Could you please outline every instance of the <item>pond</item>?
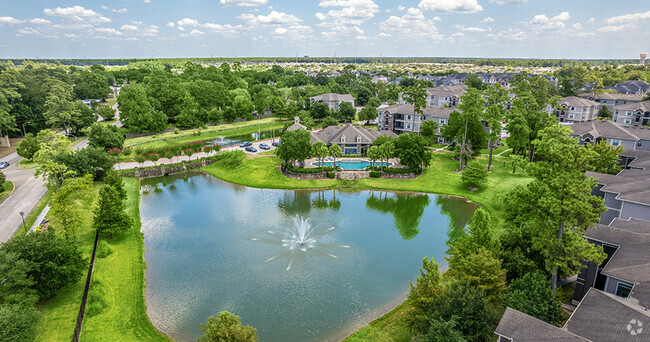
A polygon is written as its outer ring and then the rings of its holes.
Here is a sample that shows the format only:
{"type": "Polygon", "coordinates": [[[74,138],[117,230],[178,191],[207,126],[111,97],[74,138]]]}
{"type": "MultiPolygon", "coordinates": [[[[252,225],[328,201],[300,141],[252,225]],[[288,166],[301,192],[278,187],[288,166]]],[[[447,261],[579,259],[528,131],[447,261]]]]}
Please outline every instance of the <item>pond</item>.
{"type": "Polygon", "coordinates": [[[418,276],[423,256],[433,257],[446,270],[446,242],[449,236],[462,233],[476,206],[460,198],[422,194],[375,191],[350,192],[258,189],[226,183],[211,176],[196,173],[143,180],[140,211],[145,244],[147,313],[156,327],[178,341],[195,341],[200,335],[200,324],[224,309],[241,316],[244,323],[256,327],[261,341],[333,341],[341,338],[389,310],[406,298],[410,282],[418,276]]]}

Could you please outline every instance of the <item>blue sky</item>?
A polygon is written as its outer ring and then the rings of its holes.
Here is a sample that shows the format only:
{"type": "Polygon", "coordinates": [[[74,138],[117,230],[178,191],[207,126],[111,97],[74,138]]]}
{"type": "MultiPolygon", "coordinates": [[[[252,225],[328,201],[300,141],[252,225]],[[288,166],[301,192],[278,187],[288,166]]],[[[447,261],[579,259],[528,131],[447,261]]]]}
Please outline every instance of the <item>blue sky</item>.
{"type": "Polygon", "coordinates": [[[637,58],[640,52],[650,50],[650,0],[426,0],[404,1],[384,0],[126,0],[31,0],[15,1],[1,0],[0,9],[0,58],[119,58],[123,57],[296,56],[425,56],[572,58],[637,58]]]}

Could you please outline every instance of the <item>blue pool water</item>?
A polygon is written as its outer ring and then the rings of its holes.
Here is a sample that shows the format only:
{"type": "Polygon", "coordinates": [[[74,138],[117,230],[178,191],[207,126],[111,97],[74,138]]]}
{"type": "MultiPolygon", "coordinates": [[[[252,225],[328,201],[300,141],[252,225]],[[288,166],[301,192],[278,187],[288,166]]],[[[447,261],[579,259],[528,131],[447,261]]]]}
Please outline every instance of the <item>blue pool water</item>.
{"type": "MultiPolygon", "coordinates": [[[[343,160],[341,161],[337,160],[336,165],[341,167],[342,169],[347,170],[365,169],[367,166],[371,166],[371,162],[362,160],[343,160]]],[[[392,165],[392,163],[390,163],[382,162],[384,163],[376,162],[373,164],[378,167],[383,165],[384,167],[392,165]]],[[[324,162],[322,165],[326,167],[329,166],[333,166],[333,162],[324,162]]],[[[313,163],[314,166],[321,166],[322,163],[313,163]]]]}

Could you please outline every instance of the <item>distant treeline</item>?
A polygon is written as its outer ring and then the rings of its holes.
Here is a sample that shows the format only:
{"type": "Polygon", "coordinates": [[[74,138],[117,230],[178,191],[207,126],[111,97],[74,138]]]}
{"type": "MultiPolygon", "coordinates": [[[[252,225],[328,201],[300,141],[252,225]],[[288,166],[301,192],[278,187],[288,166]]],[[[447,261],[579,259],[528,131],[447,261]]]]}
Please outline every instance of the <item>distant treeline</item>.
{"type": "MultiPolygon", "coordinates": [[[[245,63],[287,63],[291,62],[306,63],[330,63],[353,64],[380,63],[432,63],[455,64],[473,64],[481,66],[541,67],[559,67],[587,62],[592,65],[623,64],[639,63],[637,59],[537,59],[515,58],[473,58],[451,57],[296,57],[241,57],[237,58],[221,57],[213,58],[155,58],[154,61],[161,62],[174,66],[182,66],[187,62],[212,63],[233,62],[237,61],[245,63]]],[[[86,66],[97,64],[123,66],[133,62],[151,61],[153,59],[141,59],[133,58],[131,59],[32,59],[31,61],[38,63],[50,63],[54,64],[86,66]]],[[[23,59],[0,59],[0,61],[10,61],[16,65],[23,64],[23,59]]]]}

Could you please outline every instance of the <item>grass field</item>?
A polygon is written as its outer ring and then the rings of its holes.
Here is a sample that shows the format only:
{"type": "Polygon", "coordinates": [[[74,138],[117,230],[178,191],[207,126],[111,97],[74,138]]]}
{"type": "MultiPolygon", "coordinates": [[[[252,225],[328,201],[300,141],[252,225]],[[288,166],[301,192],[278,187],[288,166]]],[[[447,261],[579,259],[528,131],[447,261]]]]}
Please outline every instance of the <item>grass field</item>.
{"type": "MultiPolygon", "coordinates": [[[[32,211],[25,219],[25,226],[28,230],[32,226],[38,217],[45,207],[49,204],[51,194],[48,190],[41,199],[36,206],[32,211]]],[[[21,228],[15,234],[14,236],[21,236],[26,234],[25,229],[21,228]]]]}
{"type": "Polygon", "coordinates": [[[259,120],[255,120],[211,126],[206,129],[193,129],[181,131],[177,134],[171,132],[148,136],[127,139],[125,142],[125,147],[137,146],[156,147],[163,146],[167,144],[181,143],[199,140],[217,139],[219,136],[245,134],[257,132],[260,126],[262,130],[277,129],[284,127],[284,123],[275,118],[266,118],[259,120]],[[194,134],[200,130],[200,135],[194,134]]]}
{"type": "MultiPolygon", "coordinates": [[[[139,179],[125,178],[125,185],[128,195],[126,203],[127,210],[136,223],[132,230],[126,233],[121,239],[108,241],[113,252],[105,258],[96,258],[93,279],[99,279],[103,283],[105,307],[99,314],[85,317],[81,337],[81,341],[168,341],[168,339],[158,332],[148,320],[144,299],[144,262],[142,258],[144,245],[140,231],[139,204],[139,179]]],[[[86,273],[77,282],[60,290],[53,300],[39,304],[38,309],[42,313],[37,328],[37,341],[57,341],[70,340],[73,333],[81,299],[86,273]]],[[[92,251],[94,232],[91,228],[93,207],[84,208],[84,223],[77,233],[79,245],[85,256],[89,258],[92,251]]],[[[95,190],[97,194],[102,183],[96,183],[95,190]]]]}
{"type": "Polygon", "coordinates": [[[373,321],[369,324],[344,340],[346,342],[372,342],[377,341],[384,342],[409,342],[411,339],[411,335],[403,322],[404,317],[409,309],[408,302],[405,301],[388,313],[381,317],[373,321]]]}
{"type": "Polygon", "coordinates": [[[14,183],[10,181],[7,181],[2,184],[0,184],[1,189],[0,190],[0,202],[10,194],[12,193],[14,187],[14,183]]]}

